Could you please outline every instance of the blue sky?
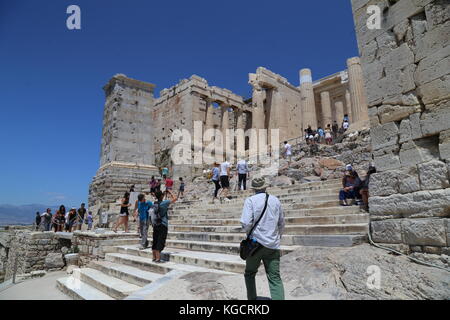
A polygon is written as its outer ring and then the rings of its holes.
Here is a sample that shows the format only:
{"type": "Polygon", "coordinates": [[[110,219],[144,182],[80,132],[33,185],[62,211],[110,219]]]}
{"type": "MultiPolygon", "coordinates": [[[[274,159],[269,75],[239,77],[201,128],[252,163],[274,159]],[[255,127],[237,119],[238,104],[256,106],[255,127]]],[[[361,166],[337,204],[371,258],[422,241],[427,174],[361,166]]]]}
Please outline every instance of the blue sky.
{"type": "Polygon", "coordinates": [[[0,147],[0,202],[17,205],[34,203],[75,205],[87,201],[88,185],[98,169],[104,99],[102,86],[116,73],[157,84],[156,95],[162,90],[193,74],[206,78],[211,85],[227,88],[245,97],[250,97],[248,74],[263,66],[286,77],[292,84],[298,85],[298,71],[302,68],[311,68],[315,79],[343,70],[347,58],[358,55],[350,1],[246,0],[138,1],[74,0],[68,1],[0,0],[0,147]],[[81,30],[69,31],[66,26],[66,8],[73,3],[81,7],[81,30]]]}

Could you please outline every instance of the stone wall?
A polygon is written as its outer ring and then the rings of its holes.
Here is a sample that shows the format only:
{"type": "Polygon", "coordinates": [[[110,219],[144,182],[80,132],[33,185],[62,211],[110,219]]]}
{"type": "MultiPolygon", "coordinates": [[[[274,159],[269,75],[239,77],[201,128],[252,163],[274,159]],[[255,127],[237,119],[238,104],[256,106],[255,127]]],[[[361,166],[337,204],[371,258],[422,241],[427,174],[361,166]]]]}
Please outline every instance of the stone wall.
{"type": "Polygon", "coordinates": [[[8,257],[5,266],[5,279],[10,279],[13,275],[15,262],[17,256],[17,274],[23,274],[45,269],[45,259],[49,253],[61,253],[61,248],[68,245],[65,241],[61,240],[52,232],[34,232],[27,230],[12,230],[9,236],[9,242],[8,257]]]}
{"type": "Polygon", "coordinates": [[[115,233],[101,229],[97,229],[96,232],[88,232],[76,231],[73,233],[72,246],[77,248],[77,252],[79,256],[79,262],[80,266],[86,265],[93,260],[103,259],[106,252],[111,252],[114,246],[127,244],[127,239],[135,239],[139,236],[134,233],[115,233]]]}
{"type": "Polygon", "coordinates": [[[394,1],[352,0],[354,17],[369,107],[373,153],[378,173],[372,176],[370,187],[370,209],[373,241],[398,245],[406,251],[420,251],[432,253],[449,253],[450,241],[450,183],[449,179],[450,161],[450,8],[448,0],[400,0],[394,1]],[[366,23],[369,16],[366,9],[370,5],[378,5],[383,13],[381,30],[368,30],[366,23]]]}

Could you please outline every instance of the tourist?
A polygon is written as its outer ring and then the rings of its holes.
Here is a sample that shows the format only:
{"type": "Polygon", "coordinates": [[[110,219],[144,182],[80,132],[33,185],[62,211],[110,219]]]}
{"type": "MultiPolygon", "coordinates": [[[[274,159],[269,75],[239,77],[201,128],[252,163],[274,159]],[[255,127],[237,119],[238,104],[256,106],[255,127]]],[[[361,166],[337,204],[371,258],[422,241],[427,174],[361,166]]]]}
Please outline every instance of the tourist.
{"type": "Polygon", "coordinates": [[[246,259],[245,279],[248,300],[256,300],[257,296],[255,278],[262,260],[263,261],[269,284],[271,296],[273,300],[284,300],[284,289],[280,273],[280,242],[285,224],[283,212],[279,199],[273,195],[269,195],[265,192],[268,185],[264,178],[253,178],[251,188],[255,190],[255,195],[248,198],[245,201],[242,213],[241,223],[244,230],[254,242],[259,244],[259,247],[255,253],[246,259]],[[256,226],[255,225],[259,218],[260,219],[256,226]]]}
{"type": "Polygon", "coordinates": [[[345,114],[343,120],[344,123],[346,121],[349,122],[349,118],[348,114],[345,114]]]}
{"type": "Polygon", "coordinates": [[[328,124],[324,131],[325,133],[325,140],[327,145],[331,145],[332,143],[332,131],[331,126],[332,125],[328,124]]]}
{"type": "Polygon", "coordinates": [[[179,189],[179,191],[177,197],[180,198],[180,195],[182,200],[184,196],[185,186],[185,182],[184,182],[182,177],[179,177],[180,184],[179,189]]]}
{"type": "Polygon", "coordinates": [[[68,212],[68,216],[66,221],[67,227],[67,231],[69,232],[73,232],[74,228],[76,229],[77,225],[76,226],[77,220],[77,211],[75,207],[72,207],[70,211],[68,212]]]}
{"type": "Polygon", "coordinates": [[[49,208],[47,208],[45,214],[44,212],[41,216],[42,222],[41,221],[43,231],[50,231],[51,229],[52,218],[51,209],[49,208]]]}
{"type": "Polygon", "coordinates": [[[344,120],[342,127],[344,131],[344,132],[348,130],[349,126],[349,122],[346,120],[344,120]]]}
{"type": "Polygon", "coordinates": [[[157,191],[161,191],[161,187],[162,181],[161,179],[158,179],[155,185],[155,195],[157,191]]]}
{"type": "Polygon", "coordinates": [[[149,181],[150,190],[150,194],[154,197],[155,195],[157,182],[154,176],[152,176],[150,182],[149,181]]]}
{"type": "Polygon", "coordinates": [[[61,205],[55,216],[54,222],[55,228],[55,232],[63,232],[63,229],[65,225],[66,217],[66,211],[65,206],[61,205]]]}
{"type": "Polygon", "coordinates": [[[369,195],[369,188],[370,176],[375,173],[376,173],[376,168],[372,165],[370,165],[365,179],[361,184],[361,187],[359,191],[360,194],[362,199],[362,209],[368,212],[369,210],[369,205],[368,201],[369,195]]]}
{"type": "Polygon", "coordinates": [[[161,173],[163,177],[163,179],[166,179],[169,173],[169,169],[167,167],[163,167],[165,168],[162,168],[161,173]]]}
{"type": "Polygon", "coordinates": [[[220,173],[219,166],[220,166],[216,161],[212,170],[212,175],[211,179],[213,182],[215,186],[214,196],[213,199],[212,203],[214,203],[214,200],[217,199],[218,193],[218,192],[221,188],[220,181],[219,183],[220,177],[220,173]]]}
{"type": "Polygon", "coordinates": [[[307,129],[304,129],[304,134],[305,140],[307,143],[308,145],[309,143],[309,135],[307,129]]]}
{"type": "Polygon", "coordinates": [[[125,232],[127,233],[128,231],[128,225],[129,207],[131,206],[130,201],[130,193],[126,192],[121,200],[120,210],[119,219],[115,226],[113,227],[113,231],[116,232],[119,226],[124,225],[125,232]]]}
{"type": "Polygon", "coordinates": [[[319,138],[319,143],[323,143],[324,141],[325,132],[324,131],[321,126],[320,128],[319,126],[318,130],[319,138]]]}
{"type": "Polygon", "coordinates": [[[35,231],[38,231],[40,227],[41,223],[41,216],[39,212],[40,211],[36,212],[35,219],[35,231]]]}
{"type": "Polygon", "coordinates": [[[238,182],[238,189],[241,190],[246,190],[246,187],[247,175],[249,171],[247,163],[245,160],[246,159],[240,159],[237,164],[238,182]]]}
{"type": "Polygon", "coordinates": [[[87,217],[87,225],[88,225],[87,229],[89,232],[92,228],[93,222],[93,215],[91,211],[89,211],[87,217]]]}
{"type": "Polygon", "coordinates": [[[315,142],[314,141],[314,136],[313,131],[310,125],[309,125],[307,129],[306,129],[308,137],[308,141],[311,143],[315,142]]]}
{"type": "Polygon", "coordinates": [[[131,185],[129,192],[131,193],[136,191],[133,189],[135,189],[135,185],[131,185]]]}
{"type": "Polygon", "coordinates": [[[337,122],[338,121],[334,121],[333,125],[332,126],[333,139],[335,140],[337,138],[338,134],[339,126],[337,122]]]}
{"type": "Polygon", "coordinates": [[[85,203],[82,203],[80,208],[77,211],[77,224],[76,228],[77,230],[81,230],[85,219],[86,211],[87,211],[85,208],[85,203]]]}
{"type": "Polygon", "coordinates": [[[286,141],[284,141],[284,158],[288,160],[288,164],[289,163],[291,162],[292,152],[292,146],[286,141]]]}
{"type": "Polygon", "coordinates": [[[313,130],[314,142],[315,143],[319,143],[320,141],[320,136],[318,130],[313,130]]]}
{"type": "Polygon", "coordinates": [[[345,173],[343,179],[342,178],[343,189],[341,189],[339,193],[339,197],[340,205],[344,206],[353,205],[356,203],[356,199],[357,193],[356,189],[360,184],[360,180],[358,174],[353,169],[351,165],[347,165],[345,173]],[[346,200],[351,199],[350,203],[346,200]]]}
{"type": "Polygon", "coordinates": [[[177,199],[171,192],[170,194],[171,200],[163,200],[163,195],[161,192],[157,192],[156,195],[157,201],[153,204],[153,208],[154,215],[152,216],[153,236],[153,246],[152,244],[153,261],[157,263],[165,262],[161,258],[161,253],[165,246],[168,230],[168,210],[171,203],[175,203],[177,199]]]}
{"type": "MultiPolygon", "coordinates": [[[[137,213],[135,209],[134,216],[136,217],[139,213],[139,232],[141,240],[140,249],[146,249],[148,246],[148,229],[150,221],[149,216],[149,210],[154,204],[150,201],[146,201],[145,194],[139,194],[138,197],[137,213]]],[[[161,191],[157,191],[155,195],[162,194],[161,191]]]]}
{"type": "Polygon", "coordinates": [[[172,193],[174,181],[169,177],[168,176],[165,180],[165,192],[164,194],[166,199],[170,196],[168,195],[172,193]]]}
{"type": "Polygon", "coordinates": [[[220,182],[222,189],[220,195],[220,201],[222,202],[224,198],[228,201],[229,201],[228,196],[229,187],[229,183],[231,176],[230,170],[231,164],[227,161],[225,160],[220,166],[220,182]]]}

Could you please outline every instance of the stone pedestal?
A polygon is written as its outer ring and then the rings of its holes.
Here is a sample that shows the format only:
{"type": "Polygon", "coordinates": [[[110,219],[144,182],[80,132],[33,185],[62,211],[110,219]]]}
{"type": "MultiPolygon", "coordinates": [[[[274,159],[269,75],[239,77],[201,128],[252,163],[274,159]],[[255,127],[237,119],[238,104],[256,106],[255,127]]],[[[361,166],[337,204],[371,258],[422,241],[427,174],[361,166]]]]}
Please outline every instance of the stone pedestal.
{"type": "Polygon", "coordinates": [[[302,69],[300,72],[300,79],[301,97],[303,113],[303,130],[310,126],[314,129],[317,129],[317,118],[316,114],[314,94],[313,90],[311,70],[309,69],[302,69]]]}
{"type": "Polygon", "coordinates": [[[363,74],[359,57],[355,57],[347,60],[349,80],[349,88],[351,99],[351,105],[353,120],[353,122],[365,121],[369,120],[368,111],[367,99],[365,94],[363,74]]]}

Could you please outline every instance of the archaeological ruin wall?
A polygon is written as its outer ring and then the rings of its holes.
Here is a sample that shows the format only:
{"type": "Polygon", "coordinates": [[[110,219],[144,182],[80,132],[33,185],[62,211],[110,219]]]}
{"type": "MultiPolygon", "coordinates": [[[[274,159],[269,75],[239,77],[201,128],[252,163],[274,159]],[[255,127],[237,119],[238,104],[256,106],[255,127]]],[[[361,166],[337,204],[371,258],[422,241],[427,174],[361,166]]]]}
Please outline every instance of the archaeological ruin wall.
{"type": "Polygon", "coordinates": [[[369,109],[373,154],[378,173],[372,176],[370,183],[370,212],[373,241],[393,245],[407,252],[450,253],[450,88],[450,6],[447,0],[399,0],[395,1],[353,0],[352,5],[369,109]],[[367,10],[369,5],[378,5],[383,15],[381,29],[369,30],[366,23],[369,16],[367,10]]]}
{"type": "Polygon", "coordinates": [[[100,166],[89,188],[89,207],[100,207],[104,204],[114,202],[124,194],[133,184],[138,191],[146,189],[151,176],[159,174],[157,169],[154,165],[153,138],[153,130],[152,115],[154,100],[153,95],[154,85],[137,80],[131,79],[119,73],[113,77],[104,88],[106,99],[104,110],[100,160],[100,166]]]}

